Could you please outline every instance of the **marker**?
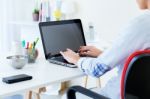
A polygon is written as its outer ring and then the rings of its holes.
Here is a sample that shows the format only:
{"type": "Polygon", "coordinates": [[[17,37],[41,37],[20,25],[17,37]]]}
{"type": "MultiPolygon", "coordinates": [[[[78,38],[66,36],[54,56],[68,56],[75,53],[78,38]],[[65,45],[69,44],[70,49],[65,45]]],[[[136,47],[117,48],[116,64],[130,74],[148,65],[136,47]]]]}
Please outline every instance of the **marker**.
{"type": "Polygon", "coordinates": [[[38,37],[35,42],[35,46],[34,44],[35,47],[39,39],[38,37]]]}
{"type": "Polygon", "coordinates": [[[33,43],[33,51],[35,48],[36,43],[34,41],[33,43]]]}
{"type": "Polygon", "coordinates": [[[33,45],[31,42],[29,49],[32,49],[33,45]]]}
{"type": "Polygon", "coordinates": [[[22,47],[25,47],[25,40],[23,40],[22,43],[22,47]]]}
{"type": "Polygon", "coordinates": [[[29,47],[29,42],[27,42],[27,46],[26,49],[30,48],[29,47]]]}
{"type": "Polygon", "coordinates": [[[35,50],[35,42],[33,42],[32,52],[31,54],[32,56],[35,50]]]}

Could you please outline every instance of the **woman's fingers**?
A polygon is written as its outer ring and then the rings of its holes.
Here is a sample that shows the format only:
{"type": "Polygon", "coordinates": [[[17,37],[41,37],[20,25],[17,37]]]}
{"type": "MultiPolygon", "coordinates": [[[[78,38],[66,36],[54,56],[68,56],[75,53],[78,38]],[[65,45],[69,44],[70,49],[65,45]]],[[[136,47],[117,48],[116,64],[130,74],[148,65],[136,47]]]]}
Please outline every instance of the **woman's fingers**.
{"type": "Polygon", "coordinates": [[[66,56],[64,52],[60,51],[60,53],[65,59],[65,55],[66,56]]]}
{"type": "Polygon", "coordinates": [[[74,52],[70,49],[68,49],[64,52],[60,51],[60,53],[67,61],[71,63],[76,64],[79,59],[80,58],[78,54],[74,52]]]}
{"type": "Polygon", "coordinates": [[[67,48],[67,51],[73,52],[71,49],[67,48]]]}
{"type": "Polygon", "coordinates": [[[63,53],[64,52],[60,51],[60,54],[63,55],[63,53]]]}
{"type": "Polygon", "coordinates": [[[85,56],[91,56],[91,52],[89,51],[84,51],[86,52],[81,52],[80,55],[85,56]]]}
{"type": "Polygon", "coordinates": [[[90,50],[91,48],[91,46],[81,46],[79,50],[81,51],[90,50]]]}
{"type": "Polygon", "coordinates": [[[83,52],[78,53],[81,55],[87,55],[87,51],[85,51],[83,52]]]}
{"type": "Polygon", "coordinates": [[[79,54],[83,56],[91,56],[91,54],[93,46],[81,46],[79,50],[79,54]]]}
{"type": "Polygon", "coordinates": [[[90,47],[88,46],[81,46],[79,50],[79,53],[84,55],[84,53],[85,55],[87,51],[90,51],[90,47]]]}

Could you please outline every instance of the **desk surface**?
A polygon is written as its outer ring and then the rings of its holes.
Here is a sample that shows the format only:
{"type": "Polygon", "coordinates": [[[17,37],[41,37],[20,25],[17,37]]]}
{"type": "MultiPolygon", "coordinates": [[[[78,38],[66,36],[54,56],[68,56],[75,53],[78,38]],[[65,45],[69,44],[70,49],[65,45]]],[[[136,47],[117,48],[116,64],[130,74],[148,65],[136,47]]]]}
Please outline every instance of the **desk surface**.
{"type": "Polygon", "coordinates": [[[11,67],[8,62],[7,60],[0,60],[0,97],[2,97],[14,94],[19,92],[26,91],[32,89],[41,87],[49,85],[54,83],[61,82],[73,79],[79,77],[84,76],[84,74],[77,68],[70,68],[57,65],[53,64],[50,63],[43,58],[36,60],[36,63],[32,64],[30,64],[26,65],[23,69],[17,70],[11,67]],[[20,82],[20,83],[11,84],[7,84],[2,82],[2,78],[7,76],[16,75],[18,74],[27,74],[33,76],[33,79],[29,81],[20,82]]]}

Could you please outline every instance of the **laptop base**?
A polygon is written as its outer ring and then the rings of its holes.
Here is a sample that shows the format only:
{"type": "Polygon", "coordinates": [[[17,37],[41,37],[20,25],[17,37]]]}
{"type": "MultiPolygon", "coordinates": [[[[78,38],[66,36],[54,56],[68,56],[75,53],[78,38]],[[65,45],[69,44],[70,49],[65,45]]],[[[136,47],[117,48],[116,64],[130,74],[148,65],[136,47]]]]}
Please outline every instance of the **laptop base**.
{"type": "Polygon", "coordinates": [[[73,64],[66,63],[55,60],[51,59],[48,59],[49,62],[55,64],[67,67],[72,68],[77,68],[77,66],[73,64]]]}

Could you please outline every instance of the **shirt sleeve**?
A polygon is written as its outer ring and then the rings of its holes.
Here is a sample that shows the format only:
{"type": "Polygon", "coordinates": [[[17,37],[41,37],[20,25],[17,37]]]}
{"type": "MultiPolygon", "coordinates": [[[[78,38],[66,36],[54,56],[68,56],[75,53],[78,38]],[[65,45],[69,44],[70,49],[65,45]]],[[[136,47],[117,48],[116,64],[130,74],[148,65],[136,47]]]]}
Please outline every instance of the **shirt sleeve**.
{"type": "Polygon", "coordinates": [[[110,48],[109,48],[105,51],[101,55],[96,58],[81,58],[78,62],[77,64],[80,69],[87,74],[95,77],[99,77],[111,69],[121,64],[123,64],[126,59],[129,55],[135,51],[140,49],[141,48],[143,39],[140,38],[142,37],[140,32],[142,31],[138,30],[139,27],[140,29],[139,25],[135,24],[129,24],[129,25],[115,41],[110,48]]]}
{"type": "Polygon", "coordinates": [[[103,62],[95,58],[82,58],[77,62],[79,63],[77,63],[80,69],[87,74],[98,78],[99,77],[105,73],[106,72],[110,70],[110,67],[105,64],[103,64],[103,62]]]}

